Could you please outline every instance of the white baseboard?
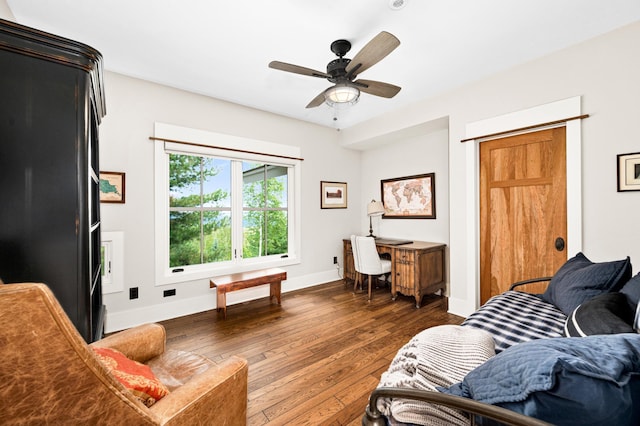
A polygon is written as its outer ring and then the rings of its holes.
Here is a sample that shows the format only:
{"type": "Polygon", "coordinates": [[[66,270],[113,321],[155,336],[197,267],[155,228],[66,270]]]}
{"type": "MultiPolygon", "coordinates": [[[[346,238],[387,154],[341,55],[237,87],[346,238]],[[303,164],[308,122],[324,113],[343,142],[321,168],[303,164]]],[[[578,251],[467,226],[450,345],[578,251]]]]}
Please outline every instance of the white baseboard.
{"type": "Polygon", "coordinates": [[[448,304],[448,313],[460,316],[465,318],[477,310],[476,306],[465,299],[461,299],[449,297],[448,304]]]}
{"type": "MultiPolygon", "coordinates": [[[[109,333],[133,327],[141,324],[161,321],[214,309],[216,309],[215,293],[210,297],[196,297],[168,302],[156,305],[112,313],[107,310],[105,324],[105,332],[109,333]]],[[[318,273],[289,278],[283,282],[281,292],[285,293],[322,284],[340,279],[336,270],[332,269],[318,273]]],[[[260,287],[241,290],[227,294],[227,306],[245,302],[269,296],[269,286],[265,285],[260,287]]]]}

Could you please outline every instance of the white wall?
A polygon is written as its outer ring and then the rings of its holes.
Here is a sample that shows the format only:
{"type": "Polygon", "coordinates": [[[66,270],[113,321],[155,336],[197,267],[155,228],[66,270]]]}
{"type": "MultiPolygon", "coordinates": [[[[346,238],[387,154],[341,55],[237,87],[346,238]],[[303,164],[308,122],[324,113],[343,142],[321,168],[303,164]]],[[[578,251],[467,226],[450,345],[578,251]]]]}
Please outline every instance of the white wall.
{"type": "Polygon", "coordinates": [[[373,218],[374,235],[386,237],[448,243],[449,238],[448,129],[437,131],[409,137],[390,144],[364,151],[362,157],[362,181],[364,202],[361,208],[362,231],[368,231],[370,221],[366,215],[366,204],[372,199],[381,200],[380,180],[435,172],[436,219],[403,219],[373,218]]]}
{"type": "Polygon", "coordinates": [[[6,0],[0,0],[0,18],[6,20],[15,22],[15,18],[13,15],[6,2],[6,0]]]}
{"type": "MultiPolygon", "coordinates": [[[[593,261],[615,260],[630,256],[636,273],[640,262],[639,226],[637,218],[640,207],[640,192],[617,193],[616,188],[616,155],[621,153],[640,152],[640,143],[637,134],[637,123],[640,116],[640,57],[635,54],[640,36],[640,23],[636,23],[600,37],[464,87],[434,99],[425,100],[407,108],[341,132],[342,146],[363,147],[373,140],[379,145],[382,134],[392,138],[394,133],[432,121],[444,116],[449,116],[450,272],[450,311],[464,315],[477,305],[477,270],[470,268],[477,253],[476,241],[469,237],[465,213],[471,206],[467,204],[477,189],[468,185],[475,158],[467,158],[467,150],[460,140],[465,138],[465,124],[576,96],[583,96],[582,112],[590,115],[582,125],[583,251],[593,261]]],[[[371,167],[370,163],[363,161],[363,168],[371,167]]]]}
{"type": "Polygon", "coordinates": [[[366,215],[366,204],[373,199],[381,200],[381,180],[435,172],[435,195],[436,219],[392,219],[377,217],[372,218],[373,230],[374,235],[384,237],[443,243],[449,245],[449,184],[448,161],[448,130],[444,119],[437,128],[428,128],[412,129],[411,133],[403,132],[402,138],[397,138],[391,143],[367,149],[362,156],[362,191],[363,201],[360,212],[361,226],[360,234],[368,235],[369,219],[366,215]]]}
{"type": "MultiPolygon", "coordinates": [[[[167,286],[156,286],[154,280],[154,201],[153,142],[148,139],[153,133],[154,121],[301,147],[302,163],[302,264],[287,267],[288,279],[282,286],[285,291],[339,279],[338,271],[333,264],[333,256],[342,257],[342,239],[357,231],[360,223],[359,211],[363,203],[361,199],[360,152],[340,147],[337,141],[337,131],[124,76],[107,72],[105,78],[107,113],[100,128],[100,169],[126,173],[126,204],[101,204],[103,231],[124,231],[124,292],[104,295],[107,308],[107,332],[141,323],[215,308],[215,294],[206,279],[167,286]],[[348,182],[348,209],[320,210],[320,180],[348,182]],[[139,299],[128,300],[129,287],[139,287],[139,299]],[[162,294],[166,288],[177,288],[176,297],[164,298],[162,294]]],[[[229,305],[244,300],[268,295],[268,287],[231,293],[228,297],[229,305]]]]}

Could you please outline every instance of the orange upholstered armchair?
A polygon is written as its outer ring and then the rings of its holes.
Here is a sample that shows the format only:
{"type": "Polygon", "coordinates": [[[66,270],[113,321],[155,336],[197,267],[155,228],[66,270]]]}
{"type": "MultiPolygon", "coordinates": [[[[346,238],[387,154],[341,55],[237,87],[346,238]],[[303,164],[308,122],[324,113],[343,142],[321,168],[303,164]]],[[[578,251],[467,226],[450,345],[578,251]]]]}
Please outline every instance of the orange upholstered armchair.
{"type": "Polygon", "coordinates": [[[141,425],[237,425],[246,423],[247,393],[247,361],[234,356],[219,365],[199,355],[175,351],[165,351],[165,329],[159,324],[148,324],[123,331],[87,345],[70,321],[47,286],[33,283],[0,284],[0,424],[100,424],[141,425]],[[169,393],[151,405],[147,399],[147,405],[116,378],[117,374],[96,353],[96,348],[109,348],[151,368],[153,379],[158,379],[169,393]]]}

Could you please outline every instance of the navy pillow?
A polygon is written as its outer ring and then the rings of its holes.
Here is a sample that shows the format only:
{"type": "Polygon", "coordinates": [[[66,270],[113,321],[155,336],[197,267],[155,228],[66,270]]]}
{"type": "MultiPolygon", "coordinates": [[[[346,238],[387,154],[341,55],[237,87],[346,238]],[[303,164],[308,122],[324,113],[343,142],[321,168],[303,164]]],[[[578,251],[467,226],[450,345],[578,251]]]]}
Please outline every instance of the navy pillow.
{"type": "Polygon", "coordinates": [[[632,278],[620,289],[620,293],[624,293],[631,309],[635,312],[639,301],[640,301],[640,272],[632,278]]]}
{"type": "Polygon", "coordinates": [[[561,310],[567,317],[578,306],[588,300],[600,294],[617,290],[630,279],[632,270],[629,256],[623,260],[607,262],[595,263],[586,258],[583,253],[579,253],[567,261],[553,276],[550,283],[542,297],[545,301],[553,304],[561,310]]]}
{"type": "Polygon", "coordinates": [[[469,373],[463,380],[447,389],[439,388],[441,392],[469,398],[485,403],[495,405],[558,425],[640,425],[640,334],[617,334],[571,338],[555,338],[534,340],[513,346],[490,359],[469,373]]]}
{"type": "Polygon", "coordinates": [[[599,295],[577,307],[567,318],[565,325],[565,336],[570,337],[582,337],[592,335],[612,334],[623,333],[634,333],[633,323],[635,311],[631,309],[624,294],[616,292],[612,292],[599,295]]]}

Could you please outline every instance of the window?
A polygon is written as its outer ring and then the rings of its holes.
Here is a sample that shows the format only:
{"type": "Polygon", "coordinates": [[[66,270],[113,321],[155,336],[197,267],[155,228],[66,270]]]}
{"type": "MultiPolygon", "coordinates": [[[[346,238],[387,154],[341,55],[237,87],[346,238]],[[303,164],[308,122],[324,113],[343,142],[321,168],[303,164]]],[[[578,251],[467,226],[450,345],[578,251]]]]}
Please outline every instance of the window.
{"type": "Polygon", "coordinates": [[[243,257],[248,258],[284,254],[288,253],[288,227],[287,190],[288,172],[286,167],[266,164],[242,162],[243,202],[243,257]]]}
{"type": "Polygon", "coordinates": [[[300,160],[262,154],[268,147],[258,141],[243,140],[243,149],[247,144],[257,149],[242,151],[219,148],[222,142],[233,143],[236,138],[224,135],[205,133],[216,140],[216,147],[203,143],[156,142],[156,271],[158,284],[171,283],[209,277],[217,274],[299,263],[299,226],[296,190],[299,180],[300,160]]]}
{"type": "Polygon", "coordinates": [[[227,261],[232,260],[231,215],[231,161],[195,155],[169,153],[169,212],[169,266],[173,268],[193,265],[227,261]]]}

